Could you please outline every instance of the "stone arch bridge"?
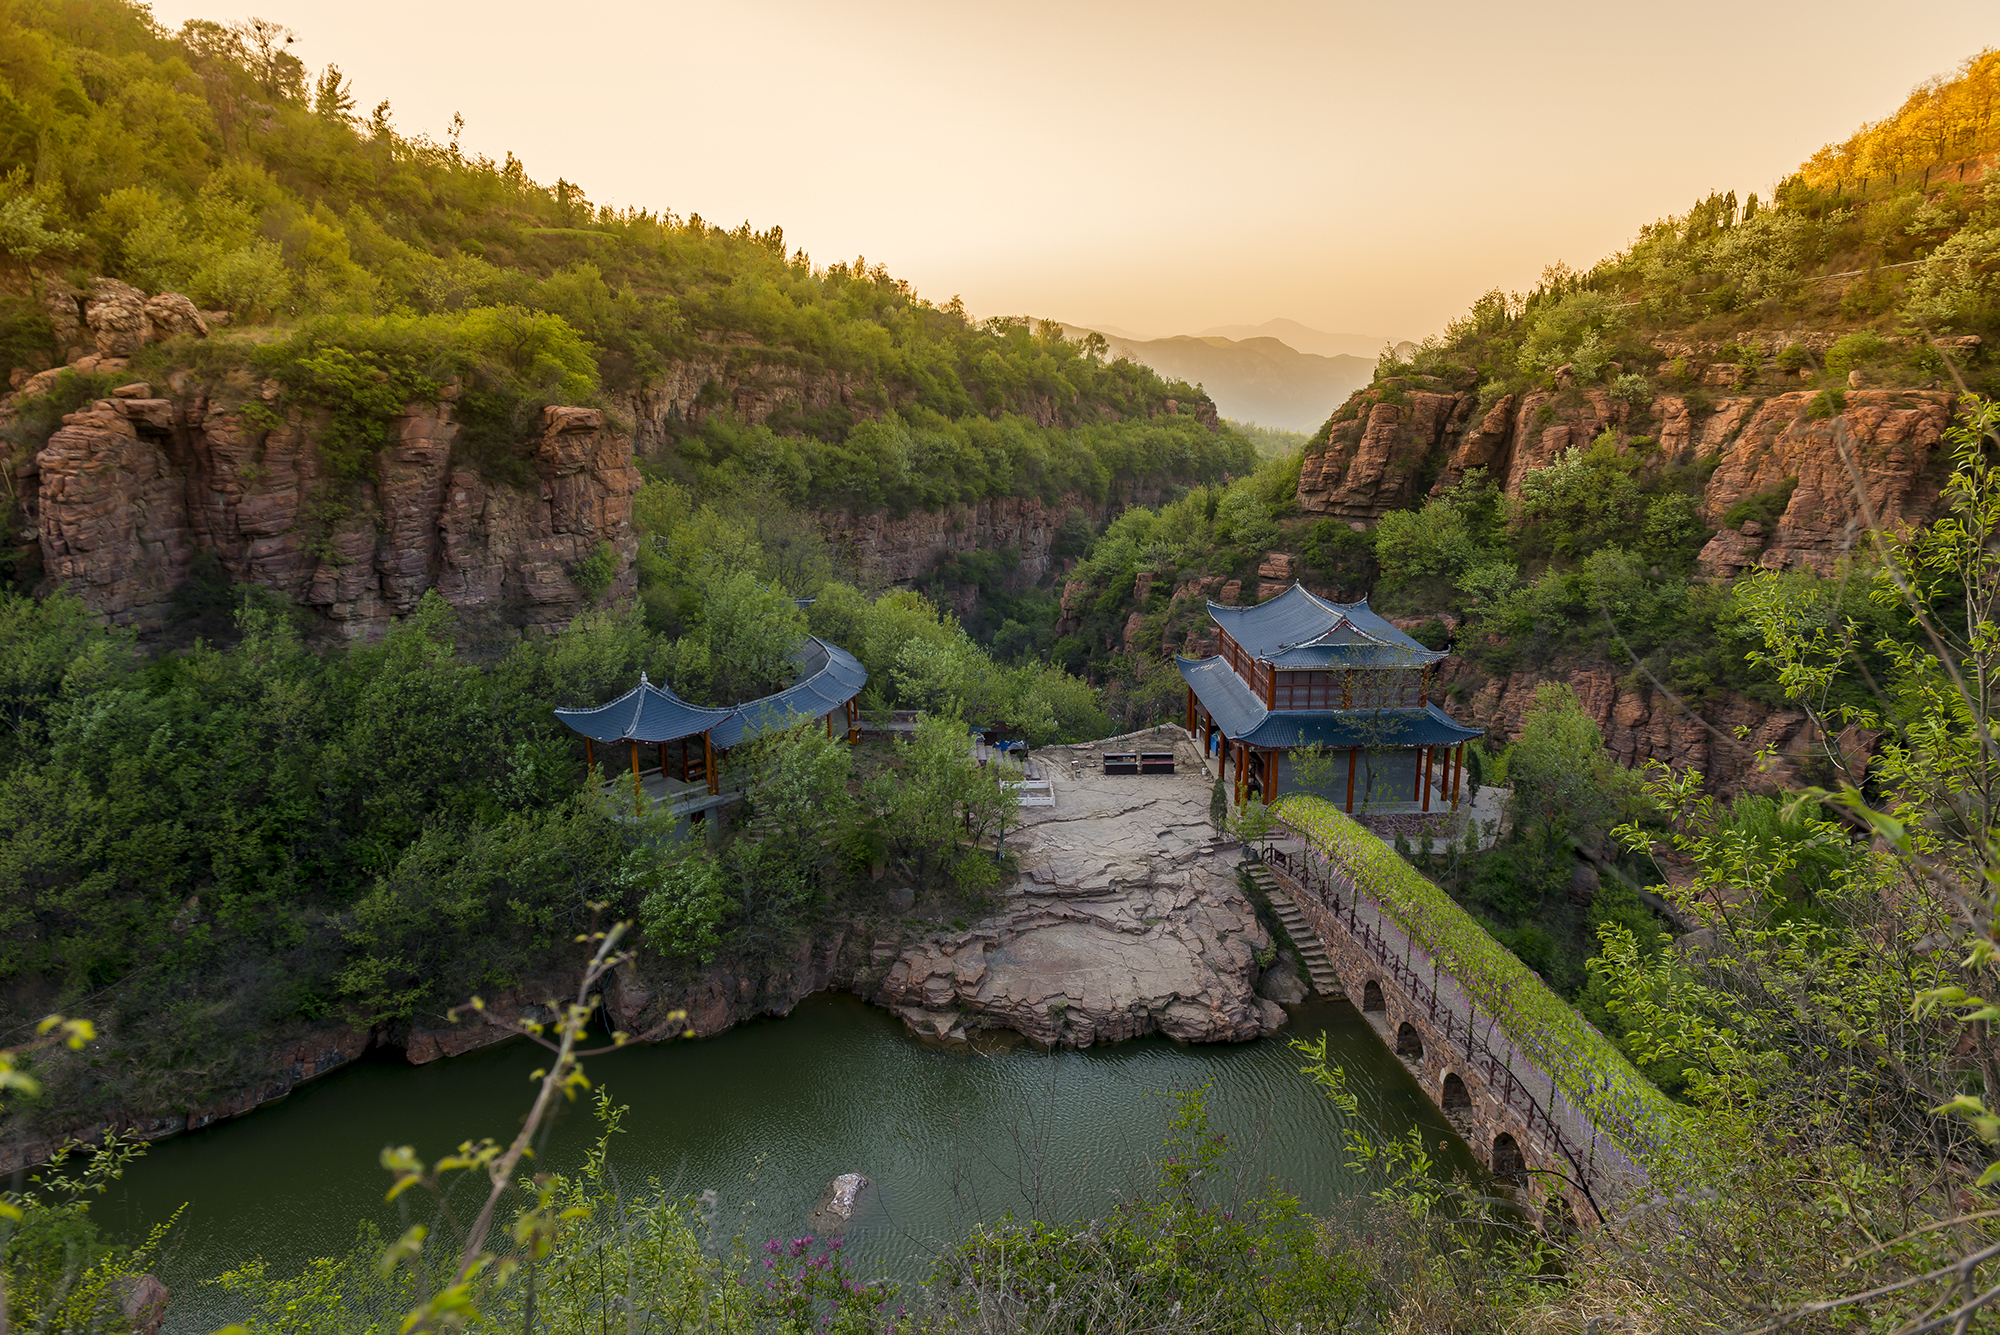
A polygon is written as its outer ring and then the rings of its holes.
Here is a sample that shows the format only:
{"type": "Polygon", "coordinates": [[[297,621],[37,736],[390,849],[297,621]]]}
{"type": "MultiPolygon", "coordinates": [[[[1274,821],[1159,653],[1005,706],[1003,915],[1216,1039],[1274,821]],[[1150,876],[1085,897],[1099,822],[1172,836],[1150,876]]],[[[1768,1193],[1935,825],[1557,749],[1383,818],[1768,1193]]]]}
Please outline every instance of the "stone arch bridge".
{"type": "Polygon", "coordinates": [[[1344,994],[1359,1008],[1385,1045],[1399,1057],[1487,1169],[1506,1183],[1550,1228],[1596,1227],[1646,1183],[1646,1172],[1626,1145],[1651,1143],[1643,1129],[1583,1110],[1582,1091],[1571,1091],[1507,1033],[1506,1019],[1483,1006],[1338,866],[1307,843],[1291,841],[1271,849],[1253,873],[1277,906],[1288,899],[1323,947],[1344,994]]]}

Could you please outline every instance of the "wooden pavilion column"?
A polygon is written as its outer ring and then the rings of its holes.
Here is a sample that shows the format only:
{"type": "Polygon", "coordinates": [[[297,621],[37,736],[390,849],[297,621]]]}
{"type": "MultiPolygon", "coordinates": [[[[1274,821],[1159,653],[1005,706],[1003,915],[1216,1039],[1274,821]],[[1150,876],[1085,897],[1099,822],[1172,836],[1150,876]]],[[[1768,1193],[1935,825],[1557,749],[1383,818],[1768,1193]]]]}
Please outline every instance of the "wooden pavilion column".
{"type": "Polygon", "coordinates": [[[1464,755],[1465,743],[1461,742],[1456,749],[1456,758],[1452,774],[1450,799],[1453,812],[1458,809],[1460,784],[1464,767],[1464,755]]]}
{"type": "Polygon", "coordinates": [[[1345,811],[1351,814],[1354,808],[1354,793],[1358,753],[1358,748],[1350,746],[1349,751],[1349,761],[1347,779],[1345,811]]]}
{"type": "Polygon", "coordinates": [[[1236,805],[1240,808],[1245,800],[1246,794],[1246,769],[1248,758],[1248,746],[1239,741],[1235,745],[1236,757],[1234,791],[1236,805]]]}
{"type": "Polygon", "coordinates": [[[594,747],[593,739],[585,736],[586,764],[585,787],[589,784],[591,772],[595,770],[594,747]]]}
{"type": "Polygon", "coordinates": [[[1436,751],[1435,747],[1425,747],[1421,777],[1422,793],[1421,811],[1428,812],[1430,808],[1432,789],[1431,777],[1436,751]]]}
{"type": "Polygon", "coordinates": [[[825,717],[825,730],[828,741],[833,739],[833,711],[830,711],[825,717]]]}
{"type": "Polygon", "coordinates": [[[636,740],[627,738],[628,743],[630,762],[630,767],[635,784],[640,770],[636,740]]]}
{"type": "Polygon", "coordinates": [[[1415,760],[1413,786],[1410,800],[1414,802],[1418,800],[1423,780],[1423,758],[1419,747],[1419,753],[1412,758],[1415,760]]]}
{"type": "Polygon", "coordinates": [[[705,730],[702,736],[705,773],[709,795],[714,796],[719,794],[719,787],[714,758],[711,733],[705,730]]]}
{"type": "Polygon", "coordinates": [[[666,742],[662,742],[658,744],[659,764],[659,769],[663,782],[668,776],[667,753],[666,742]]]}
{"type": "Polygon", "coordinates": [[[1186,691],[1185,726],[1190,735],[1196,732],[1197,719],[1196,714],[1196,697],[1191,685],[1186,691]]]}
{"type": "Polygon", "coordinates": [[[1283,752],[1279,750],[1273,750],[1267,753],[1264,781],[1264,800],[1267,805],[1276,799],[1280,763],[1283,752]]]}

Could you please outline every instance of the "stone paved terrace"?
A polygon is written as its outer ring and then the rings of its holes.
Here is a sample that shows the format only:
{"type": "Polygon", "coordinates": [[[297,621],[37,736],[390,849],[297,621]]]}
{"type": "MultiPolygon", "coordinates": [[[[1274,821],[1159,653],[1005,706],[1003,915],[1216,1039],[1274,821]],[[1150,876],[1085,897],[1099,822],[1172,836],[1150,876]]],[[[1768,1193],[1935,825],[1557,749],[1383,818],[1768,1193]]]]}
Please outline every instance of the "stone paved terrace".
{"type": "Polygon", "coordinates": [[[1112,749],[1176,750],[1182,760],[1174,776],[1106,776],[1100,771],[1104,741],[1089,748],[1050,748],[1035,755],[1054,785],[1055,806],[1023,809],[1006,839],[1022,870],[995,913],[964,931],[937,934],[905,945],[877,997],[925,1037],[954,1040],[980,1029],[1011,1029],[1043,1043],[1083,1046],[1157,1032],[1190,1041],[1238,1041],[1272,1032],[1285,1021],[1283,1008],[1256,996],[1257,953],[1272,945],[1235,876],[1240,849],[1214,840],[1207,812],[1212,783],[1201,776],[1199,754],[1178,728],[1111,740],[1112,749]]]}

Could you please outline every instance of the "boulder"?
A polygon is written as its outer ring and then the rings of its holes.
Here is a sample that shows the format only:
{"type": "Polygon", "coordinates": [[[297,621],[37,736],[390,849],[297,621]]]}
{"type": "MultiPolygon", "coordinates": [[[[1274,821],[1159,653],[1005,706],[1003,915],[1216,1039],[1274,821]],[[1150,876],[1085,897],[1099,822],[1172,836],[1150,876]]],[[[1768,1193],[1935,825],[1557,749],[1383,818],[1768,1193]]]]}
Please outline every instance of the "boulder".
{"type": "Polygon", "coordinates": [[[1299,1004],[1307,998],[1307,988],[1299,977],[1297,968],[1289,952],[1281,952],[1273,965],[1260,974],[1257,985],[1257,994],[1265,1000],[1285,1005],[1299,1004]]]}
{"type": "Polygon", "coordinates": [[[147,340],[150,328],[146,310],[147,300],[145,293],[130,285],[110,278],[99,278],[93,284],[85,305],[84,317],[92,335],[98,357],[123,358],[135,353],[147,340]]]}
{"type": "Polygon", "coordinates": [[[965,1042],[982,1030],[1011,1030],[1042,1044],[1080,1047],[1156,1033],[1188,1042],[1241,1041],[1273,1032],[1287,1020],[1281,1007],[1257,996],[1258,955],[1272,944],[1235,879],[1236,854],[1210,843],[1208,793],[1191,748],[1182,741],[1182,771],[1173,778],[1094,775],[1094,755],[1073,768],[1059,750],[1042,753],[1043,763],[1060,776],[1057,807],[1024,810],[1019,831],[1008,837],[1023,870],[996,913],[967,929],[907,944],[884,978],[876,998],[925,1038],[965,1042]]]}
{"type": "Polygon", "coordinates": [[[188,298],[181,294],[169,292],[159,294],[146,302],[143,309],[148,325],[148,340],[155,341],[182,336],[205,337],[209,334],[209,325],[203,315],[188,298]]]}
{"type": "Polygon", "coordinates": [[[42,289],[40,302],[51,323],[55,346],[67,358],[69,349],[78,346],[84,326],[78,294],[65,283],[50,280],[42,289]]]}
{"type": "Polygon", "coordinates": [[[870,1179],[860,1173],[850,1172],[835,1177],[826,1187],[809,1217],[810,1226],[822,1232],[836,1231],[852,1221],[859,1207],[861,1194],[872,1185],[870,1179]]]}
{"type": "Polygon", "coordinates": [[[119,1292],[118,1297],[125,1328],[132,1335],[158,1335],[163,1325],[169,1299],[169,1291],[161,1281],[151,1274],[122,1278],[114,1282],[119,1292]]]}

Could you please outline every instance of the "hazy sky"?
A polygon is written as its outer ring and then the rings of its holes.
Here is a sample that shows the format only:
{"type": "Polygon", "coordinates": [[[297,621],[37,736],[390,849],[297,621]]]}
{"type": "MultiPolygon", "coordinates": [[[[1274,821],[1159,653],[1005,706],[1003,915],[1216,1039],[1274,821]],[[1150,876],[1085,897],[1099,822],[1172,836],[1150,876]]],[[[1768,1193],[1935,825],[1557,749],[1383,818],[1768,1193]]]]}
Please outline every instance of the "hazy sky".
{"type": "MultiPolygon", "coordinates": [[[[726,225],[777,223],[820,264],[864,254],[940,302],[960,293],[975,313],[1026,312],[1163,334],[1286,316],[1326,330],[1417,336],[1435,330],[1488,287],[1526,288],[1553,259],[1585,266],[1711,188],[1763,191],[1818,146],[1896,108],[1913,83],[2000,39],[1995,0],[1616,3],[1469,0],[1188,3],[1015,0],[978,6],[881,0],[852,3],[490,0],[252,0],[251,12],[292,26],[311,70],[333,61],[352,77],[363,110],[387,97],[402,132],[442,135],[459,111],[468,152],[519,155],[537,180],[569,177],[598,202],[695,212],[726,225]]],[[[175,0],[153,7],[163,22],[245,15],[175,0]]]]}

